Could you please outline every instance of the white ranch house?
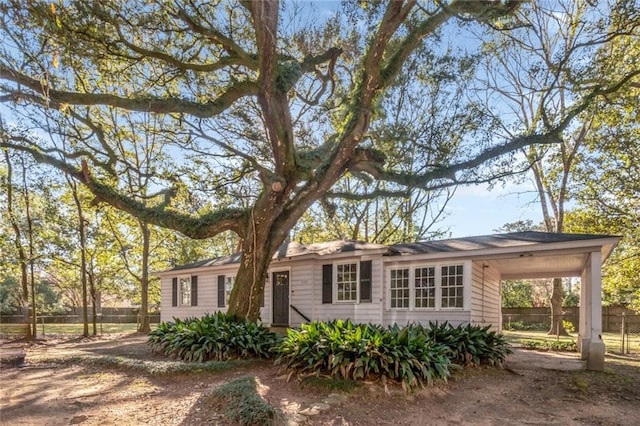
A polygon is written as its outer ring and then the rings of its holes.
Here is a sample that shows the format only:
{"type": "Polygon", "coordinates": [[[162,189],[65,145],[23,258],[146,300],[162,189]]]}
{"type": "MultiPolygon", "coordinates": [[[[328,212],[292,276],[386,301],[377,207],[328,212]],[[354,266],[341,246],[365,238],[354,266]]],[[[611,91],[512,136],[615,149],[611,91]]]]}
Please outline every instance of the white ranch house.
{"type": "MultiPolygon", "coordinates": [[[[614,236],[528,232],[511,233],[402,244],[387,246],[347,240],[305,245],[292,242],[284,244],[274,256],[268,274],[261,311],[261,321],[268,326],[296,326],[312,320],[350,319],[354,322],[403,325],[412,322],[447,321],[455,325],[468,323],[491,326],[501,332],[501,280],[581,276],[579,347],[589,369],[603,370],[604,361],[604,345],[601,338],[601,266],[621,238],[614,236]]],[[[225,311],[239,264],[240,254],[180,266],[158,273],[161,278],[161,319],[168,322],[172,319],[199,316],[217,311],[225,311]]]]}

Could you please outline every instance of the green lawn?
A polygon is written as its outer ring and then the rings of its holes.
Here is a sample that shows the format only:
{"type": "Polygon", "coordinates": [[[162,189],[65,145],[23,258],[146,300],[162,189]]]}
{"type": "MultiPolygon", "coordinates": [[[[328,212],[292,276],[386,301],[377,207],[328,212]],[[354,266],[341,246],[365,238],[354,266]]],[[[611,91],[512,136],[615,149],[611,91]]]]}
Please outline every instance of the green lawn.
{"type": "MultiPolygon", "coordinates": [[[[71,324],[38,324],[37,330],[38,336],[55,335],[81,335],[83,331],[83,324],[79,323],[71,324]]],[[[97,334],[104,334],[121,333],[134,332],[137,330],[137,323],[104,323],[102,324],[97,324],[97,334]]],[[[26,324],[0,324],[0,335],[25,335],[26,324]]],[[[92,333],[92,324],[89,324],[89,332],[92,333]]],[[[151,324],[153,330],[158,324],[151,324]]]]}
{"type": "MultiPolygon", "coordinates": [[[[520,344],[524,341],[545,342],[544,341],[577,342],[578,338],[577,333],[573,333],[568,337],[549,336],[546,331],[504,331],[503,333],[509,343],[516,343],[520,344]]],[[[614,352],[619,353],[621,350],[621,335],[614,333],[603,333],[602,337],[605,343],[608,352],[614,352]]],[[[630,336],[629,341],[629,352],[638,354],[640,351],[640,335],[636,334],[630,336]]]]}

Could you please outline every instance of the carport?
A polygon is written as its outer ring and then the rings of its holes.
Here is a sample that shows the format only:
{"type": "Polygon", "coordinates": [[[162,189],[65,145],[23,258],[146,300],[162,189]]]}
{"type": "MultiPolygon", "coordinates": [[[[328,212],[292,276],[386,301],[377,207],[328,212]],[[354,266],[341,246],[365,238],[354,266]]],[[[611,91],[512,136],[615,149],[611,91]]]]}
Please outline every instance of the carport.
{"type": "Polygon", "coordinates": [[[536,232],[519,232],[485,237],[483,253],[473,257],[489,265],[499,272],[501,280],[572,277],[581,277],[578,346],[582,359],[587,361],[587,369],[600,371],[604,369],[605,346],[602,339],[602,266],[605,261],[621,238],[617,236],[578,234],[563,234],[536,232]]]}

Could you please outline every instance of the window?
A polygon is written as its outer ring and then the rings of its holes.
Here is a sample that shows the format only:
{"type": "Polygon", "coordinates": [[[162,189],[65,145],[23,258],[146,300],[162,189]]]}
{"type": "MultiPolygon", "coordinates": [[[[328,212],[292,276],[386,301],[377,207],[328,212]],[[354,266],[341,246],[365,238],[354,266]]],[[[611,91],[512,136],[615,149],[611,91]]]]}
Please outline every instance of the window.
{"type": "Polygon", "coordinates": [[[441,305],[444,308],[463,308],[463,265],[454,265],[452,266],[442,266],[441,271],[442,302],[441,305]]]}
{"type": "Polygon", "coordinates": [[[347,264],[337,265],[337,275],[336,279],[337,289],[337,301],[346,301],[355,302],[357,299],[357,263],[347,264]]]}
{"type": "Polygon", "coordinates": [[[391,270],[391,278],[390,282],[391,296],[390,300],[391,304],[391,308],[408,308],[410,300],[409,281],[409,269],[402,269],[398,270],[391,270]]]}
{"type": "Polygon", "coordinates": [[[459,309],[464,308],[464,264],[457,265],[437,265],[425,266],[421,265],[399,269],[393,269],[389,270],[388,307],[392,309],[403,309],[407,310],[422,309],[431,309],[435,310],[455,308],[459,309]]]}
{"type": "Polygon", "coordinates": [[[423,268],[419,268],[415,269],[415,308],[435,308],[436,295],[435,294],[436,289],[435,286],[435,267],[427,267],[423,268]]]}
{"type": "Polygon", "coordinates": [[[230,294],[233,288],[235,281],[235,276],[225,276],[224,284],[225,300],[225,305],[228,306],[229,298],[230,298],[230,294]]]}
{"type": "Polygon", "coordinates": [[[179,279],[180,305],[191,305],[191,280],[189,276],[185,277],[180,277],[179,279]]]}

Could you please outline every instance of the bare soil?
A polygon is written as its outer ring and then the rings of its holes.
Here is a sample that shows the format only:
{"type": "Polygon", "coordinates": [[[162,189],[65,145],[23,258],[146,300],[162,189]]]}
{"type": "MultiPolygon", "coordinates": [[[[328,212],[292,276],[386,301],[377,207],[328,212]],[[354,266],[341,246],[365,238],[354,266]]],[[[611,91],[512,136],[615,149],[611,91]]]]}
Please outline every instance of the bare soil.
{"type": "Polygon", "coordinates": [[[607,370],[603,373],[576,371],[581,365],[574,358],[518,349],[510,358],[505,369],[483,368],[465,369],[448,382],[407,394],[398,386],[385,387],[379,383],[367,383],[353,389],[337,390],[294,380],[287,382],[270,362],[260,361],[227,371],[160,376],[90,361],[106,357],[159,361],[165,359],[151,353],[146,344],[146,336],[134,334],[104,338],[49,341],[29,345],[3,341],[4,351],[23,346],[26,353],[26,366],[18,367],[2,364],[0,372],[0,425],[103,425],[107,424],[130,425],[186,425],[225,424],[222,416],[207,398],[216,387],[235,378],[248,375],[257,378],[262,396],[272,405],[280,408],[287,417],[282,423],[321,425],[426,425],[508,424],[563,425],[619,425],[638,424],[640,417],[640,358],[607,357],[607,370]],[[329,409],[305,418],[295,414],[337,392],[347,395],[332,401],[329,409]]]}

